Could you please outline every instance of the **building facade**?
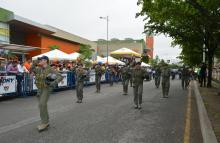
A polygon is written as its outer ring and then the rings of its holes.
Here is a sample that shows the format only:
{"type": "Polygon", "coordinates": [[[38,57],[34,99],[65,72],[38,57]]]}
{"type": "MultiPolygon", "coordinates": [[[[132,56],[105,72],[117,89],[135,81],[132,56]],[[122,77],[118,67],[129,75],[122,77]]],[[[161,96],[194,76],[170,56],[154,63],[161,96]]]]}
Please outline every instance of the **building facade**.
{"type": "Polygon", "coordinates": [[[89,40],[73,34],[54,27],[48,25],[44,25],[22,17],[14,14],[13,12],[0,8],[0,44],[12,44],[13,46],[17,45],[21,46],[21,45],[34,47],[38,47],[38,49],[30,52],[26,53],[27,57],[31,58],[32,57],[50,51],[52,47],[56,46],[57,47],[62,51],[66,53],[71,54],[69,53],[79,52],[80,48],[80,45],[89,45],[96,51],[97,47],[96,43],[89,40]]]}
{"type": "Polygon", "coordinates": [[[148,53],[149,57],[153,59],[154,57],[154,37],[152,36],[146,36],[146,46],[149,50],[148,53]]]}
{"type": "MultiPolygon", "coordinates": [[[[109,53],[110,56],[110,52],[123,48],[127,48],[132,50],[140,54],[142,54],[144,50],[144,49],[148,49],[146,48],[146,44],[144,40],[142,39],[136,40],[129,38],[127,38],[123,40],[115,39],[115,38],[108,41],[109,53]]],[[[102,39],[101,39],[97,41],[96,40],[97,46],[97,54],[100,56],[106,56],[107,54],[107,41],[102,39]]]]}

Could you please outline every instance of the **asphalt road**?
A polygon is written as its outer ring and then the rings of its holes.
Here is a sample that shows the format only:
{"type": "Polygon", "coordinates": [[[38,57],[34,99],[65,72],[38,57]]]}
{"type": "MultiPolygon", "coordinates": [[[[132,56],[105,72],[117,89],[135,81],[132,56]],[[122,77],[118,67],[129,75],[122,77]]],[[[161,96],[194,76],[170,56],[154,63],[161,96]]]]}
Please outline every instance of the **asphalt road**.
{"type": "MultiPolygon", "coordinates": [[[[181,89],[180,83],[179,79],[171,82],[170,97],[167,99],[162,98],[162,93],[161,89],[156,89],[153,82],[144,82],[143,103],[143,110],[138,110],[134,109],[133,101],[132,88],[129,88],[129,95],[127,96],[122,95],[122,85],[119,83],[111,87],[107,84],[102,85],[101,93],[96,95],[94,86],[86,87],[84,90],[84,99],[83,104],[79,104],[75,103],[76,99],[75,95],[75,90],[62,91],[51,95],[48,106],[50,114],[50,129],[39,134],[35,127],[39,124],[39,114],[37,106],[37,101],[35,97],[23,98],[16,99],[0,102],[0,143],[183,143],[185,123],[185,117],[187,102],[187,98],[188,92],[181,89]]],[[[198,117],[194,99],[193,97],[192,108],[191,143],[202,143],[198,117]]]]}

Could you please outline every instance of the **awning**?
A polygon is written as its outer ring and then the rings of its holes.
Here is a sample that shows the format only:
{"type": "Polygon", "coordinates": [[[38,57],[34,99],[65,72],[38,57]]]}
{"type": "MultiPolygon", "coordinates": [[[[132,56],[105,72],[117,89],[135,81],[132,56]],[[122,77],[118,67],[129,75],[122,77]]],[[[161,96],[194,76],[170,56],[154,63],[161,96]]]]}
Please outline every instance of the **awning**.
{"type": "Polygon", "coordinates": [[[46,56],[51,60],[72,60],[72,57],[68,55],[68,54],[61,51],[57,49],[50,51],[34,57],[31,58],[34,60],[35,60],[40,57],[45,56],[46,56]]]}
{"type": "Polygon", "coordinates": [[[140,57],[142,56],[138,53],[130,49],[126,48],[123,48],[119,49],[110,53],[112,55],[116,56],[117,55],[123,57],[140,57]]]}
{"type": "Polygon", "coordinates": [[[42,48],[36,47],[28,46],[13,44],[4,44],[0,43],[0,49],[9,50],[12,52],[17,53],[23,53],[24,54],[28,52],[41,49],[42,48]]]}

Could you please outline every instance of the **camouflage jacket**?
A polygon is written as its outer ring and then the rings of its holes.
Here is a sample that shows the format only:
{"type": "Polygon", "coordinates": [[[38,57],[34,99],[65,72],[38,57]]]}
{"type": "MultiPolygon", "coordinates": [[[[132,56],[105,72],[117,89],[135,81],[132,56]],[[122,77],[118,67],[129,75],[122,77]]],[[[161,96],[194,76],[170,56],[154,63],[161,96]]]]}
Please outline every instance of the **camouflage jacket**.
{"type": "Polygon", "coordinates": [[[32,68],[29,70],[35,74],[35,83],[38,89],[47,88],[50,86],[47,84],[46,83],[46,79],[49,74],[55,74],[55,80],[53,80],[57,83],[58,83],[63,80],[63,78],[61,74],[56,71],[48,65],[46,68],[41,67],[37,67],[36,64],[34,64],[30,67],[32,68]]]}
{"type": "Polygon", "coordinates": [[[103,70],[101,66],[96,66],[95,69],[95,73],[96,77],[101,76],[102,76],[102,73],[103,75],[105,71],[103,70]]]}
{"type": "Polygon", "coordinates": [[[155,73],[155,77],[160,77],[162,72],[160,68],[158,68],[160,67],[156,68],[155,73]]]}
{"type": "Polygon", "coordinates": [[[171,72],[170,74],[170,69],[168,68],[164,68],[162,72],[162,76],[163,80],[169,80],[170,78],[171,72]]]}
{"type": "Polygon", "coordinates": [[[133,86],[137,86],[138,85],[143,84],[143,81],[147,74],[147,71],[141,68],[139,69],[134,69],[132,70],[132,74],[133,86]]]}
{"type": "Polygon", "coordinates": [[[84,81],[86,78],[86,71],[82,68],[77,68],[75,72],[76,74],[76,82],[84,82],[84,81]]]}
{"type": "Polygon", "coordinates": [[[122,79],[123,81],[129,79],[131,75],[131,72],[129,67],[124,67],[121,69],[121,73],[122,79]]]}

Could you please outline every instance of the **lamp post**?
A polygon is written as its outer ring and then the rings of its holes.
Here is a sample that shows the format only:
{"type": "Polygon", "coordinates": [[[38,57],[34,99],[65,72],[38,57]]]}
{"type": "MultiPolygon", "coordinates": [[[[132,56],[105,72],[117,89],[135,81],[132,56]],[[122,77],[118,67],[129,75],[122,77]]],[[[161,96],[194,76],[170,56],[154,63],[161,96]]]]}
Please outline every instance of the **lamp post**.
{"type": "Polygon", "coordinates": [[[107,17],[100,17],[100,19],[103,19],[107,21],[107,44],[106,42],[107,46],[107,65],[108,63],[108,57],[109,53],[108,40],[109,36],[108,38],[109,25],[109,16],[105,16],[107,17]]]}

